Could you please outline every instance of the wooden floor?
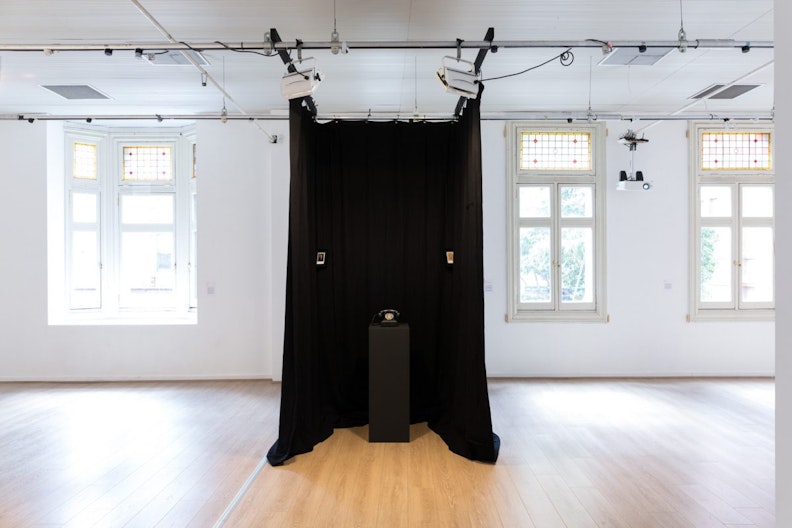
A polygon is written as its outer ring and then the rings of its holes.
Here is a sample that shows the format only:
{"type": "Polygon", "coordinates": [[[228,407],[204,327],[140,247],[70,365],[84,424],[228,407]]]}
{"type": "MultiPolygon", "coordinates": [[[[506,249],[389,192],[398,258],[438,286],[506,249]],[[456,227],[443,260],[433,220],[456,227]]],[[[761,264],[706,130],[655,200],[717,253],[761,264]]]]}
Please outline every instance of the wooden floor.
{"type": "Polygon", "coordinates": [[[80,384],[0,384],[0,527],[149,527],[172,526],[211,527],[540,527],[774,527],[774,386],[772,380],[491,380],[489,385],[494,428],[503,441],[497,465],[471,462],[449,452],[444,443],[423,424],[413,425],[409,444],[369,444],[365,427],[336,431],[330,439],[281,467],[258,466],[277,433],[280,385],[266,381],[80,384]]]}

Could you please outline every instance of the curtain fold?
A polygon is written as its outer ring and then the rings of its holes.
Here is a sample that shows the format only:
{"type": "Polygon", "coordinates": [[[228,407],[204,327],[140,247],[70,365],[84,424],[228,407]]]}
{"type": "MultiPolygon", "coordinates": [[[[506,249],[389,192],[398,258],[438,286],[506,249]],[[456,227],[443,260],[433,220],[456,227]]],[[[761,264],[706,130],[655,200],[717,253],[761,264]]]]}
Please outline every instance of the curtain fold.
{"type": "Polygon", "coordinates": [[[368,327],[373,314],[388,307],[401,311],[401,320],[410,324],[410,422],[428,422],[454,452],[471,459],[495,462],[500,441],[492,431],[484,361],[484,324],[480,124],[477,101],[470,101],[460,122],[436,123],[315,122],[295,99],[290,104],[291,172],[285,332],[279,437],[268,453],[270,463],[278,466],[293,456],[310,451],[336,428],[368,424],[368,327]],[[317,266],[316,252],[325,251],[326,263],[317,266]],[[456,253],[452,266],[446,263],[446,250],[456,253]]]}

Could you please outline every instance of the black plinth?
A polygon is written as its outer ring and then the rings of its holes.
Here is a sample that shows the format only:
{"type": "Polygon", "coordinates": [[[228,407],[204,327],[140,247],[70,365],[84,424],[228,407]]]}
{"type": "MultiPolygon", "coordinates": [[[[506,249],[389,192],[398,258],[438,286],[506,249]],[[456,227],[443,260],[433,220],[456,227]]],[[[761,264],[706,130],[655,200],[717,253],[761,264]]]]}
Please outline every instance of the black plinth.
{"type": "Polygon", "coordinates": [[[409,427],[410,423],[409,400],[410,389],[409,370],[409,325],[403,323],[393,326],[382,326],[373,323],[369,329],[369,442],[409,442],[409,427]]]}

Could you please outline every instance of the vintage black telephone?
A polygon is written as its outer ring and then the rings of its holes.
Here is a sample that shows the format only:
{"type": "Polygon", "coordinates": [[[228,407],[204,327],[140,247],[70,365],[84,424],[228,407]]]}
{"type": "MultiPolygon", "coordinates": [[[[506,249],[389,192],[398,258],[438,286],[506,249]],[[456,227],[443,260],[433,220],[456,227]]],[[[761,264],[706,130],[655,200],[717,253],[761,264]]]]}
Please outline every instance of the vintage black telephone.
{"type": "Polygon", "coordinates": [[[372,324],[378,324],[382,326],[395,326],[399,324],[398,318],[400,317],[400,313],[394,309],[383,309],[374,316],[372,320],[372,324]]]}

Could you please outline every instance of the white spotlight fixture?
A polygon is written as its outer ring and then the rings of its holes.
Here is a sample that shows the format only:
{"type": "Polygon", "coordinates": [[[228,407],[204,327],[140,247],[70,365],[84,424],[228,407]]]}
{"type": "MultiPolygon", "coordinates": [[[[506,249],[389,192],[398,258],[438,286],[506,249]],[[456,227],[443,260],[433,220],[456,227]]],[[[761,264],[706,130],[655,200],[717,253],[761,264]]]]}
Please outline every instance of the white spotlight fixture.
{"type": "Polygon", "coordinates": [[[287,71],[284,75],[281,81],[281,91],[283,96],[287,99],[293,99],[305,97],[311,95],[316,89],[322,80],[321,75],[317,70],[315,58],[310,57],[301,61],[296,64],[290,63],[296,69],[293,72],[287,71]]]}
{"type": "Polygon", "coordinates": [[[472,62],[459,58],[448,56],[444,56],[441,62],[441,67],[437,70],[436,75],[438,79],[444,87],[446,92],[459,95],[468,98],[474,98],[478,96],[481,74],[475,71],[475,66],[472,62]]]}

